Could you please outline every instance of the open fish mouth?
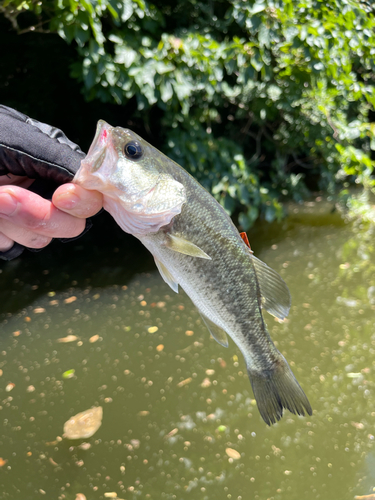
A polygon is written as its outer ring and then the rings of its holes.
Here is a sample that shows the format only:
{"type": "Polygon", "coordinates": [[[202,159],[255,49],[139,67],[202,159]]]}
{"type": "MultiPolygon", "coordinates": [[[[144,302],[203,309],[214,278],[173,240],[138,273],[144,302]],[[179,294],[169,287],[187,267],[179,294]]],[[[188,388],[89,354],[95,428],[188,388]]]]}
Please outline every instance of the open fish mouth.
{"type": "Polygon", "coordinates": [[[100,167],[102,165],[108,149],[112,145],[111,136],[111,132],[114,128],[105,122],[106,121],[101,120],[98,123],[94,140],[90,148],[86,157],[82,162],[82,164],[87,165],[91,172],[92,173],[96,172],[100,167]]]}
{"type": "Polygon", "coordinates": [[[106,147],[109,141],[111,132],[114,128],[103,120],[99,120],[98,122],[94,139],[89,149],[88,156],[94,154],[97,149],[102,147],[106,147]]]}
{"type": "Polygon", "coordinates": [[[95,136],[87,155],[81,162],[81,165],[72,182],[83,186],[87,189],[97,189],[105,183],[105,175],[95,175],[104,163],[104,161],[109,152],[112,148],[111,133],[113,127],[107,124],[104,120],[100,120],[98,123],[95,136]]]}

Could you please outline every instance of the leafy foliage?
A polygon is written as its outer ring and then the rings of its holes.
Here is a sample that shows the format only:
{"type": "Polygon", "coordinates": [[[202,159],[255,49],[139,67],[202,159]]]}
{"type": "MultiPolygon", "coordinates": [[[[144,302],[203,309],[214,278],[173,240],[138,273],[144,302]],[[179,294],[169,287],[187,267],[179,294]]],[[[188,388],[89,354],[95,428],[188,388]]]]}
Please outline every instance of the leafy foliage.
{"type": "Polygon", "coordinates": [[[136,118],[142,121],[146,130],[156,131],[161,140],[160,148],[193,173],[230,213],[238,212],[240,225],[246,230],[261,213],[269,221],[282,215],[281,201],[285,196],[300,200],[312,189],[321,188],[334,192],[337,185],[354,181],[372,187],[373,155],[375,148],[375,124],[370,122],[374,115],[375,26],[374,11],[370,3],[353,0],[219,0],[209,3],[197,0],[157,0],[152,3],[145,0],[57,0],[45,3],[32,0],[4,0],[2,10],[16,29],[51,30],[77,46],[78,58],[72,69],[72,76],[82,82],[86,98],[123,105],[133,98],[137,104],[136,118]],[[25,9],[34,13],[35,25],[24,28],[19,26],[25,9]]]}

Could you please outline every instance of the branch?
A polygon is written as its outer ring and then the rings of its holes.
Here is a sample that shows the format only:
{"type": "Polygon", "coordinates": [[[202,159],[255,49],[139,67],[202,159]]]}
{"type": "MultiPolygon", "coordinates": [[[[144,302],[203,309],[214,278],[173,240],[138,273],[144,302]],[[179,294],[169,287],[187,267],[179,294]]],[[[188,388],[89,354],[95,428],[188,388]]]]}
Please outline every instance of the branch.
{"type": "Polygon", "coordinates": [[[50,22],[50,20],[44,20],[46,21],[42,21],[35,25],[29,27],[22,30],[18,30],[17,33],[20,35],[30,32],[46,33],[50,33],[50,31],[48,28],[47,30],[43,29],[39,29],[42,25],[50,22]]]}
{"type": "Polygon", "coordinates": [[[292,155],[294,161],[286,165],[285,168],[286,170],[290,170],[292,168],[296,165],[297,165],[306,169],[310,169],[314,168],[314,165],[312,164],[305,163],[304,159],[305,160],[310,160],[310,158],[308,157],[301,159],[303,160],[298,159],[294,153],[290,154],[292,155]]]}
{"type": "Polygon", "coordinates": [[[50,22],[50,19],[38,22],[36,25],[33,25],[21,30],[18,23],[17,16],[26,10],[19,10],[15,9],[10,6],[4,8],[0,3],[0,13],[2,13],[5,18],[9,20],[11,24],[13,29],[20,35],[30,32],[50,33],[50,30],[40,29],[43,25],[50,22]]]}
{"type": "Polygon", "coordinates": [[[9,9],[0,5],[0,13],[2,13],[3,14],[5,18],[9,20],[14,30],[18,32],[19,28],[17,20],[18,13],[13,9],[9,9]],[[16,12],[15,14],[13,13],[16,12]]]}

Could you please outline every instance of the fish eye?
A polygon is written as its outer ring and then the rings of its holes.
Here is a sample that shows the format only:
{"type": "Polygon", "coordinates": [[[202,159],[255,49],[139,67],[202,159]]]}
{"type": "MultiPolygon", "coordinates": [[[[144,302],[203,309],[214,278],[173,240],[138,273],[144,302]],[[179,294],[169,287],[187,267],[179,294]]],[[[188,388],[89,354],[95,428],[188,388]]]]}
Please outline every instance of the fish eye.
{"type": "Polygon", "coordinates": [[[124,152],[127,158],[132,160],[136,160],[140,159],[143,155],[143,151],[141,145],[136,141],[131,141],[126,144],[124,148],[124,152]]]}

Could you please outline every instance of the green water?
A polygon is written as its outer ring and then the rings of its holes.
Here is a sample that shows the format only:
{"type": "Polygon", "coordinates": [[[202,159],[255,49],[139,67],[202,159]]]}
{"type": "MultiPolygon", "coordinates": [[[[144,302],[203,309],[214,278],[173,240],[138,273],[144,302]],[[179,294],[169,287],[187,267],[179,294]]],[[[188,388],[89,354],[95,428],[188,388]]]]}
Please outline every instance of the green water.
{"type": "Polygon", "coordinates": [[[240,352],[232,342],[227,350],[211,339],[186,294],[174,294],[158,275],[146,250],[112,228],[105,238],[88,235],[74,243],[53,245],[50,251],[26,255],[2,266],[0,361],[0,410],[2,430],[0,436],[0,499],[75,499],[79,492],[89,500],[104,499],[109,492],[123,499],[295,500],[306,499],[352,500],[355,495],[370,494],[375,486],[375,408],[374,377],[375,329],[375,254],[371,229],[342,223],[338,216],[318,207],[292,210],[291,217],[281,224],[260,226],[249,234],[255,254],[279,272],[290,287],[293,303],[288,320],[281,324],[265,313],[265,318],[274,341],[289,362],[315,410],[310,418],[297,417],[287,412],[279,424],[267,428],[256,409],[240,352]],[[64,422],[74,414],[100,404],[103,408],[103,424],[93,437],[80,441],[61,440],[64,422]],[[72,334],[78,338],[74,342],[60,344],[57,340],[72,334]],[[239,458],[229,458],[227,448],[238,451],[239,458]],[[64,380],[63,372],[74,369],[74,377],[64,380]]]}

